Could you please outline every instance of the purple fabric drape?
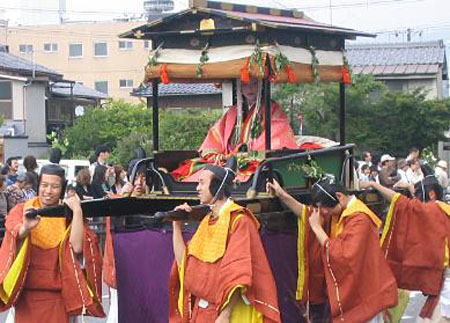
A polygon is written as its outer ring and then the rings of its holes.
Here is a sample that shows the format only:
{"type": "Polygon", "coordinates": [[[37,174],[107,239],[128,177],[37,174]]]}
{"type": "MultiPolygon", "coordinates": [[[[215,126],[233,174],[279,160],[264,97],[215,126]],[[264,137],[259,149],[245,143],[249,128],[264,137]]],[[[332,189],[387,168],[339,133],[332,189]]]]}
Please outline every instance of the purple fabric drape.
{"type": "MultiPolygon", "coordinates": [[[[172,238],[171,232],[156,229],[127,233],[113,233],[115,252],[119,310],[119,322],[124,323],[128,322],[139,323],[168,323],[168,284],[170,269],[173,261],[172,238]]],[[[297,238],[295,233],[272,233],[262,232],[261,236],[276,282],[278,290],[279,305],[281,309],[283,322],[302,322],[302,317],[299,306],[295,301],[295,297],[297,273],[297,253],[296,248],[297,238]]]]}

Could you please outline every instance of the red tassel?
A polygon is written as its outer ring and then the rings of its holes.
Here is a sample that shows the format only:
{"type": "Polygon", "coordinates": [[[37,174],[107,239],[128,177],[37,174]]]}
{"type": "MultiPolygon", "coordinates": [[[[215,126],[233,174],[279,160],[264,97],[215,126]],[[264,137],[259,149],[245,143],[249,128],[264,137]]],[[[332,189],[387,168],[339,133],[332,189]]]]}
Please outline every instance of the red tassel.
{"type": "Polygon", "coordinates": [[[160,74],[161,82],[164,84],[169,84],[170,82],[170,80],[168,74],[167,68],[167,64],[162,64],[160,70],[160,74]]]}
{"type": "Polygon", "coordinates": [[[293,84],[297,82],[297,79],[296,74],[294,70],[291,65],[287,65],[285,68],[285,72],[287,73],[288,78],[288,82],[293,84]]]}
{"type": "Polygon", "coordinates": [[[245,63],[245,65],[240,71],[241,79],[241,83],[244,84],[248,84],[250,79],[249,66],[249,59],[248,57],[245,63]]]}
{"type": "Polygon", "coordinates": [[[241,83],[246,84],[248,84],[250,79],[250,76],[249,71],[247,67],[245,67],[241,69],[241,83]]]}
{"type": "Polygon", "coordinates": [[[341,71],[342,75],[342,82],[347,85],[352,83],[349,71],[347,67],[343,67],[341,71]]]}

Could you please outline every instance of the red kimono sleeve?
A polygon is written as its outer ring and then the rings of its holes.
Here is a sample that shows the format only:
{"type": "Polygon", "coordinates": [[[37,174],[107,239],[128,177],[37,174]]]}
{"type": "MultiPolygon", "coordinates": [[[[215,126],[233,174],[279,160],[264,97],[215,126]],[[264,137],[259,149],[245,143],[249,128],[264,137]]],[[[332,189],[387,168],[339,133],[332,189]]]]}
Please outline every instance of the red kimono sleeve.
{"type": "Polygon", "coordinates": [[[223,305],[233,290],[238,286],[242,286],[245,291],[244,293],[250,302],[264,317],[264,322],[281,322],[278,305],[277,290],[270,266],[261,241],[257,227],[256,220],[252,215],[245,214],[233,222],[226,251],[220,265],[219,278],[220,285],[217,295],[217,304],[223,305]]]}
{"type": "Polygon", "coordinates": [[[97,238],[94,232],[85,224],[83,232],[83,247],[84,269],[73,252],[69,240],[70,234],[67,234],[60,247],[60,255],[59,259],[61,272],[62,288],[61,292],[67,312],[71,315],[90,315],[98,317],[106,317],[102,307],[102,262],[97,238]]]}
{"type": "MultiPolygon", "coordinates": [[[[3,282],[9,271],[16,257],[17,247],[16,241],[21,225],[22,227],[23,209],[23,204],[17,204],[8,214],[5,223],[5,235],[0,250],[0,284],[3,285],[3,282]]],[[[22,288],[25,276],[25,271],[22,271],[19,276],[18,283],[13,290],[9,301],[6,304],[0,300],[0,311],[4,311],[13,305],[19,295],[21,288],[22,288]]],[[[24,258],[25,263],[29,263],[29,247],[24,258]]]]}
{"type": "Polygon", "coordinates": [[[343,232],[337,237],[327,241],[323,253],[327,286],[333,320],[339,321],[342,317],[348,322],[366,322],[382,311],[396,305],[397,301],[397,286],[393,275],[389,268],[379,245],[378,230],[369,217],[362,213],[356,213],[345,220],[343,232]]]}
{"type": "Polygon", "coordinates": [[[450,220],[435,202],[424,203],[416,199],[409,199],[404,196],[396,196],[391,205],[383,234],[383,249],[389,264],[396,278],[400,288],[411,290],[419,290],[428,295],[439,295],[444,271],[444,251],[446,239],[450,230],[450,220]]]}

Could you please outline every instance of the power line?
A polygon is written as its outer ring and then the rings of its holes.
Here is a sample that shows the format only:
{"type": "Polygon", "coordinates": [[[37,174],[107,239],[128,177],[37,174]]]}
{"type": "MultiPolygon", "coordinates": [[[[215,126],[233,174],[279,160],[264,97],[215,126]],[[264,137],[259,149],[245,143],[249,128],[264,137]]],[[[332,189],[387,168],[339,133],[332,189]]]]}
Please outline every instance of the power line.
{"type": "MultiPolygon", "coordinates": [[[[99,15],[99,14],[104,15],[141,15],[146,14],[146,11],[143,9],[139,11],[135,11],[117,10],[119,11],[111,10],[66,10],[62,11],[57,8],[32,7],[14,6],[0,6],[0,10],[26,11],[30,12],[43,13],[53,13],[57,14],[64,13],[62,14],[84,15],[88,15],[92,14],[99,15]]],[[[184,0],[172,0],[176,3],[184,5],[186,4],[184,0]]]]}
{"type": "Polygon", "coordinates": [[[275,0],[271,0],[271,2],[277,6],[281,7],[283,9],[289,9],[288,7],[284,5],[279,1],[275,0]]]}
{"type": "Polygon", "coordinates": [[[372,31],[372,33],[379,34],[386,34],[405,31],[405,30],[409,29],[422,30],[439,30],[444,29],[442,30],[449,29],[450,27],[450,22],[442,22],[442,23],[430,25],[421,25],[415,26],[401,27],[394,29],[388,29],[372,31]]]}
{"type": "MultiPolygon", "coordinates": [[[[145,14],[145,10],[139,11],[108,11],[104,10],[100,11],[94,10],[67,10],[62,13],[67,14],[80,14],[87,15],[92,14],[99,15],[97,14],[110,15],[118,15],[131,14],[138,15],[145,14]]],[[[45,8],[33,7],[0,7],[0,9],[4,10],[23,11],[33,12],[40,13],[52,13],[59,14],[62,12],[58,9],[45,8]]]]}
{"type": "MultiPolygon", "coordinates": [[[[314,6],[296,7],[290,9],[305,10],[339,9],[343,8],[366,7],[372,5],[397,4],[404,4],[422,2],[427,0],[374,0],[369,2],[365,0],[361,2],[353,2],[328,5],[314,6]]],[[[144,10],[140,11],[124,11],[92,10],[66,10],[63,14],[82,14],[87,15],[92,14],[99,15],[97,14],[108,15],[142,15],[146,13],[144,10]]],[[[37,7],[29,7],[7,6],[1,6],[0,9],[9,10],[27,11],[41,13],[43,12],[59,14],[62,12],[58,9],[56,9],[37,7]]],[[[285,9],[289,9],[290,8],[283,4],[278,0],[269,0],[273,3],[285,9]]],[[[186,4],[181,0],[173,0],[176,2],[186,4]]]]}
{"type": "Polygon", "coordinates": [[[379,0],[375,1],[368,2],[366,1],[362,2],[346,3],[316,6],[302,7],[296,7],[292,9],[308,11],[309,10],[323,10],[338,9],[355,8],[360,7],[364,7],[376,5],[376,6],[380,5],[405,4],[423,2],[428,0],[379,0]]]}

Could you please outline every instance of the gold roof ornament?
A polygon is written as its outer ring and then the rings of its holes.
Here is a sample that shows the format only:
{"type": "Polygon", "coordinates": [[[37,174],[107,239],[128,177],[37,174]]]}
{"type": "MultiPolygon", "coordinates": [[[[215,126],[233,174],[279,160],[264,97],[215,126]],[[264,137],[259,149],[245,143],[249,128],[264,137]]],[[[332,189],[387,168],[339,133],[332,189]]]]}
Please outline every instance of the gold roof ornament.
{"type": "Polygon", "coordinates": [[[213,19],[212,18],[206,19],[207,18],[200,20],[200,30],[214,30],[215,28],[215,23],[213,19]]]}

